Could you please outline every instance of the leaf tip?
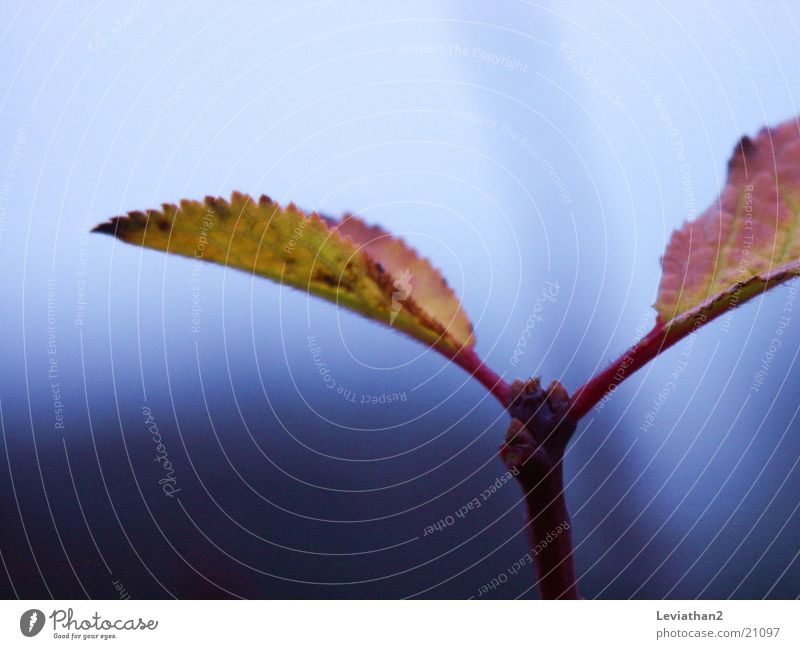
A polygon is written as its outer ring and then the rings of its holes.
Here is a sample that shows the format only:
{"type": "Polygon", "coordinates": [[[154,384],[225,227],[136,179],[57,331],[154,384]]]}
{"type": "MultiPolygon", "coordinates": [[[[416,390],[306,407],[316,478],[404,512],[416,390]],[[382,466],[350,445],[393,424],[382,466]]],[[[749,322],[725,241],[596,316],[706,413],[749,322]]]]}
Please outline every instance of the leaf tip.
{"type": "Polygon", "coordinates": [[[729,173],[739,166],[745,166],[748,159],[754,155],[758,147],[751,137],[743,135],[735,147],[732,155],[728,162],[728,169],[729,173]]]}
{"type": "Polygon", "coordinates": [[[119,224],[119,219],[116,217],[97,225],[91,229],[91,232],[94,232],[106,234],[113,236],[119,236],[118,230],[119,224]]]}

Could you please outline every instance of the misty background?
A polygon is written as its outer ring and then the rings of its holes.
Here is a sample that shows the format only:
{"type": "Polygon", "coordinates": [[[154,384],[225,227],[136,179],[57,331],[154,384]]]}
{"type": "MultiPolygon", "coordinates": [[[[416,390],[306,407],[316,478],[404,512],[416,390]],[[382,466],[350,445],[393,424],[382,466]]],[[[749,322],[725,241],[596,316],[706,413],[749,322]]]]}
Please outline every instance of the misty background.
{"type": "MultiPolygon", "coordinates": [[[[35,1],[0,6],[0,325],[2,332],[0,484],[0,592],[5,598],[300,597],[328,598],[471,597],[502,574],[505,582],[483,597],[537,597],[529,570],[508,571],[528,551],[521,491],[511,481],[461,519],[455,513],[506,472],[497,454],[508,420],[498,403],[456,365],[389,329],[256,276],[126,245],[88,230],[108,217],[186,199],[241,191],[337,215],[349,210],[400,235],[433,261],[461,297],[477,331],[477,352],[508,379],[538,375],[574,389],[652,327],[660,258],[672,229],[706,209],[724,183],[726,162],[738,138],[796,115],[800,70],[795,64],[799,11],[793,2],[480,2],[194,2],[163,7],[150,1],[54,3],[35,1]],[[346,399],[319,372],[322,365],[346,399]]],[[[763,369],[780,316],[798,288],[787,284],[704,328],[688,347],[681,343],[623,384],[610,401],[584,418],[565,458],[580,587],[587,598],[796,598],[800,593],[800,427],[797,420],[799,321],[795,315],[763,369]]]]}

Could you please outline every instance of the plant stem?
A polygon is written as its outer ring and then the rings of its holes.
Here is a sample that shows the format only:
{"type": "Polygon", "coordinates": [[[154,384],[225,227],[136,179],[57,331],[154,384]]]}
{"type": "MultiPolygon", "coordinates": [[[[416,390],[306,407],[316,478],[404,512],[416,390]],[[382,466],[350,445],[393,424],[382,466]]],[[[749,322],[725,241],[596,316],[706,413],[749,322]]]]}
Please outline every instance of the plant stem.
{"type": "Polygon", "coordinates": [[[510,396],[510,384],[493,370],[482,362],[473,348],[464,348],[457,353],[452,358],[454,362],[467,371],[498,399],[503,407],[507,407],[510,396]]]}
{"type": "Polygon", "coordinates": [[[619,384],[659,354],[679,341],[712,318],[694,319],[685,323],[679,322],[672,326],[666,327],[657,322],[653,329],[601,372],[593,377],[574,392],[570,414],[576,421],[584,416],[607,394],[614,391],[619,384]]]}
{"type": "MultiPolygon", "coordinates": [[[[507,409],[512,418],[501,454],[507,465],[513,470],[524,491],[531,529],[531,557],[537,567],[539,588],[543,598],[556,599],[580,598],[573,560],[571,525],[564,495],[563,478],[563,453],[579,421],[596,404],[626,379],[659,354],[738,304],[724,295],[709,300],[673,318],[666,324],[660,315],[649,332],[606,368],[577,389],[571,399],[559,382],[553,382],[546,391],[541,388],[538,377],[525,382],[517,381],[510,385],[495,373],[484,366],[472,350],[456,361],[471,373],[498,398],[507,409]]],[[[746,299],[798,273],[787,265],[775,269],[752,287],[746,299]]],[[[747,284],[739,283],[737,288],[747,288],[747,284]]]]}
{"type": "Polygon", "coordinates": [[[542,599],[580,599],[574,564],[570,518],[564,494],[563,477],[563,458],[544,476],[531,465],[522,466],[517,477],[524,491],[530,523],[530,555],[536,564],[539,589],[542,599]]]}
{"type": "Polygon", "coordinates": [[[580,598],[573,559],[571,524],[564,494],[563,475],[564,450],[576,427],[576,421],[569,417],[570,398],[559,382],[552,382],[546,391],[542,389],[538,379],[533,379],[526,382],[516,381],[510,386],[509,413],[512,417],[501,456],[517,478],[524,492],[530,523],[530,557],[536,566],[540,593],[543,599],[575,599],[580,598]]]}

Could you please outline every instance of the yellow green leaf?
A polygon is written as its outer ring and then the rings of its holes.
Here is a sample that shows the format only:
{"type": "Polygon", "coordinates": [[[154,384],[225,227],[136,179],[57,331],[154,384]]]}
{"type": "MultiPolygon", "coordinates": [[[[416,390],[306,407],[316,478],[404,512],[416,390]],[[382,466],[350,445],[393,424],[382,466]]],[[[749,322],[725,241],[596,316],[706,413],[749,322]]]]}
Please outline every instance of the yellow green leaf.
{"type": "Polygon", "coordinates": [[[475,344],[472,327],[457,297],[438,271],[403,242],[375,226],[370,227],[355,217],[347,216],[340,221],[304,213],[292,204],[282,207],[265,196],[256,201],[244,194],[234,193],[230,201],[209,197],[203,202],[184,200],[179,206],[164,204],[160,211],[132,212],[97,226],[94,231],[109,233],[126,242],[224,265],[269,278],[324,298],[398,329],[452,357],[475,344]]]}
{"type": "Polygon", "coordinates": [[[701,215],[674,232],[662,261],[663,271],[655,306],[659,323],[667,327],[689,327],[702,323],[800,273],[800,126],[795,118],[774,128],[763,129],[756,138],[742,137],[729,163],[728,180],[717,201],[701,215]]]}

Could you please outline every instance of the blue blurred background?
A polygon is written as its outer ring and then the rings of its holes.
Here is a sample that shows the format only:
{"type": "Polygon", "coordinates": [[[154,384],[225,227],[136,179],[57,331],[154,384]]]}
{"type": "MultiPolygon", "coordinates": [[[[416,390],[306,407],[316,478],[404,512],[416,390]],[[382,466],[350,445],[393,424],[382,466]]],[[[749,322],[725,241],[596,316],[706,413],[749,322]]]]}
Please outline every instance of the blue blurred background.
{"type": "MultiPolygon", "coordinates": [[[[476,510],[432,535],[424,532],[476,497],[506,471],[496,454],[508,421],[497,402],[457,367],[390,330],[245,273],[137,249],[88,232],[94,224],[129,210],[239,190],[336,214],[349,210],[402,235],[443,270],[476,326],[479,353],[507,379],[541,374],[574,389],[651,326],[660,255],[671,231],[713,202],[724,179],[727,158],[739,136],[795,115],[800,76],[796,55],[800,9],[795,2],[402,2],[196,2],[163,6],[149,1],[54,3],[37,0],[0,6],[0,228],[1,300],[0,593],[5,597],[450,597],[472,597],[527,553],[521,492],[510,482],[476,510]],[[356,400],[346,400],[321,379],[319,362],[356,400]],[[542,291],[555,285],[557,296],[535,307],[542,291]],[[386,403],[359,403],[369,394],[386,403]]],[[[800,593],[800,427],[797,421],[799,325],[795,316],[757,391],[751,389],[784,308],[798,287],[784,286],[704,329],[690,347],[678,346],[624,384],[607,404],[584,419],[566,459],[581,588],[589,598],[796,598],[800,593]],[[680,360],[689,360],[678,380],[670,379],[680,360]]],[[[525,569],[483,597],[537,597],[525,569]]]]}

